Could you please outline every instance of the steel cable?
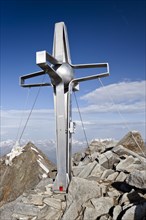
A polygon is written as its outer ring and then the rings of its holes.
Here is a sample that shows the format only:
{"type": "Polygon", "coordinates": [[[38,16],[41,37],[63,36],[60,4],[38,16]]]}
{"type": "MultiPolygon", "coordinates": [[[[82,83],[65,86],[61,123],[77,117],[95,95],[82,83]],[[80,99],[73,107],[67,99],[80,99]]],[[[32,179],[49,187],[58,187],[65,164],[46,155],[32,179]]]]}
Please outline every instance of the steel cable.
{"type": "Polygon", "coordinates": [[[75,92],[73,92],[74,94],[75,99],[78,111],[81,123],[83,131],[85,138],[87,146],[88,147],[89,147],[89,143],[87,137],[84,125],[81,113],[77,99],[75,92]]]}
{"type": "Polygon", "coordinates": [[[109,91],[107,92],[103,83],[101,79],[99,77],[98,79],[101,85],[105,91],[112,104],[112,105],[116,107],[117,112],[124,123],[125,127],[127,128],[128,132],[131,132],[131,135],[137,146],[138,146],[144,157],[146,157],[146,156],[141,147],[137,141],[132,133],[130,128],[126,122],[125,119],[121,113],[119,108],[117,107],[116,106],[115,102],[109,91]]]}

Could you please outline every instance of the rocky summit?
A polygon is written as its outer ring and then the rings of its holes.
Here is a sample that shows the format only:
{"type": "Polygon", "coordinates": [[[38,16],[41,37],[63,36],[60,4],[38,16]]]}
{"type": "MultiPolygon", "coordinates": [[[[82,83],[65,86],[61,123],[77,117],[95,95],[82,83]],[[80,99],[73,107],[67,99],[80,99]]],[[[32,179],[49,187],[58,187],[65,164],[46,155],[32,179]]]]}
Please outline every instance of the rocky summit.
{"type": "Polygon", "coordinates": [[[1,202],[0,215],[2,220],[146,220],[146,159],[143,149],[143,141],[140,134],[136,131],[129,133],[120,141],[118,143],[110,140],[102,141],[94,140],[87,149],[82,152],[77,153],[73,155],[72,162],[73,167],[72,172],[72,179],[66,194],[59,193],[57,194],[53,193],[52,188],[53,180],[56,173],[55,170],[55,166],[49,162],[47,158],[34,146],[30,143],[14,156],[10,155],[1,159],[1,176],[2,180],[1,187],[1,202]],[[128,138],[130,133],[131,140],[128,138]],[[132,145],[130,148],[130,142],[132,145]]]}

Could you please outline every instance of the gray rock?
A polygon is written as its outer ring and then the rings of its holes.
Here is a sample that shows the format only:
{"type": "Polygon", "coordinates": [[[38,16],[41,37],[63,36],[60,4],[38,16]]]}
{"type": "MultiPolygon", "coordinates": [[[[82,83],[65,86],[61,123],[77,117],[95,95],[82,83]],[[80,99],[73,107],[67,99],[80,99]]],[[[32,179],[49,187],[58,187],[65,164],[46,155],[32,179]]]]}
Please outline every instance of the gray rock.
{"type": "Polygon", "coordinates": [[[124,193],[121,198],[119,202],[120,205],[126,205],[130,204],[129,198],[128,197],[128,193],[124,193]]]}
{"type": "Polygon", "coordinates": [[[83,170],[85,166],[73,166],[72,168],[73,176],[78,176],[79,173],[83,170]]]}
{"type": "Polygon", "coordinates": [[[61,212],[63,211],[59,211],[59,210],[52,207],[49,207],[45,217],[44,216],[43,220],[59,220],[59,216],[60,218],[63,213],[61,212]]]}
{"type": "MultiPolygon", "coordinates": [[[[122,220],[136,220],[135,217],[136,206],[135,205],[131,207],[127,210],[126,211],[122,218],[122,220]]],[[[139,219],[140,219],[140,218],[139,217],[139,219]]],[[[138,219],[137,218],[137,220],[138,220],[138,219]]]]}
{"type": "Polygon", "coordinates": [[[30,204],[31,203],[35,205],[42,206],[43,204],[43,199],[44,197],[40,195],[32,195],[30,200],[30,204]]]}
{"type": "Polygon", "coordinates": [[[84,210],[86,208],[88,207],[93,208],[94,208],[93,203],[92,205],[91,200],[86,201],[83,205],[82,205],[84,210]]]}
{"type": "MultiPolygon", "coordinates": [[[[95,209],[90,207],[87,207],[84,212],[84,220],[90,220],[88,219],[96,220],[97,218],[98,213],[97,213],[95,209]]],[[[100,215],[99,214],[99,216],[100,216],[100,215]]]]}
{"type": "Polygon", "coordinates": [[[99,159],[99,164],[108,169],[112,168],[110,169],[112,169],[114,164],[118,162],[119,162],[119,160],[117,156],[111,151],[108,151],[104,153],[100,155],[99,154],[98,161],[99,159]]]}
{"type": "Polygon", "coordinates": [[[83,220],[83,216],[81,215],[77,217],[76,220],[83,220]]]}
{"type": "Polygon", "coordinates": [[[66,199],[66,194],[53,194],[53,198],[58,199],[62,201],[65,201],[66,199]]]}
{"type": "Polygon", "coordinates": [[[104,171],[101,177],[101,180],[105,180],[108,176],[114,173],[114,170],[110,169],[108,169],[104,171]]]}
{"type": "Polygon", "coordinates": [[[125,171],[129,172],[129,171],[128,167],[132,164],[134,163],[134,157],[130,155],[131,156],[129,156],[125,159],[120,162],[116,167],[116,170],[119,171],[125,171]]]}
{"type": "Polygon", "coordinates": [[[127,176],[126,181],[128,184],[134,186],[138,188],[146,188],[146,171],[135,171],[131,173],[127,176]]]}
{"type": "Polygon", "coordinates": [[[98,152],[101,153],[105,151],[105,144],[99,141],[94,141],[96,140],[92,141],[89,147],[90,153],[93,154],[94,152],[98,152]]]}
{"type": "MultiPolygon", "coordinates": [[[[122,207],[119,205],[118,205],[114,207],[113,214],[113,220],[117,220],[117,218],[122,210],[122,207]]],[[[130,220],[130,219],[129,218],[129,220],[130,220]]]]}
{"type": "Polygon", "coordinates": [[[69,207],[66,211],[62,218],[62,220],[75,220],[79,215],[80,210],[81,212],[81,206],[80,202],[76,201],[74,201],[69,207]]]}
{"type": "Polygon", "coordinates": [[[14,208],[14,213],[19,214],[25,215],[28,216],[28,215],[33,216],[39,216],[43,217],[48,209],[48,206],[44,204],[43,206],[36,206],[31,204],[17,203],[14,208]]]}
{"type": "Polygon", "coordinates": [[[73,162],[75,165],[79,165],[78,164],[81,160],[82,159],[85,157],[85,153],[83,152],[78,152],[74,154],[73,157],[73,162]]]}
{"type": "Polygon", "coordinates": [[[109,216],[108,215],[104,215],[100,217],[100,220],[109,220],[109,216]]]}
{"type": "Polygon", "coordinates": [[[96,164],[96,165],[93,169],[90,175],[91,176],[100,177],[102,174],[106,169],[102,166],[100,164],[96,164]]]}
{"type": "Polygon", "coordinates": [[[45,178],[44,180],[43,178],[35,188],[41,190],[41,191],[45,191],[46,188],[45,188],[48,184],[52,184],[53,182],[54,181],[50,178],[45,178]]]}
{"type": "Polygon", "coordinates": [[[18,197],[15,201],[5,204],[1,207],[0,208],[0,219],[5,220],[12,220],[12,215],[14,211],[14,206],[18,203],[16,202],[20,202],[21,201],[21,197],[23,197],[22,196],[18,197]]]}
{"type": "Polygon", "coordinates": [[[127,177],[127,175],[123,172],[121,171],[115,180],[115,181],[119,182],[123,182],[127,177]]]}
{"type": "Polygon", "coordinates": [[[62,206],[61,208],[61,200],[60,199],[50,198],[45,198],[44,201],[45,205],[46,203],[47,205],[59,210],[61,210],[62,206]]]}
{"type": "Polygon", "coordinates": [[[17,219],[22,220],[29,220],[32,219],[30,220],[35,219],[38,217],[27,216],[19,214],[14,214],[16,213],[12,214],[12,219],[17,220],[17,219]]]}
{"type": "Polygon", "coordinates": [[[113,189],[109,191],[108,190],[107,194],[109,197],[114,198],[118,197],[122,194],[117,190],[113,189]]]}
{"type": "Polygon", "coordinates": [[[78,166],[84,166],[91,162],[90,156],[86,156],[83,160],[78,163],[78,166]]]}
{"type": "Polygon", "coordinates": [[[77,214],[81,211],[81,207],[83,203],[84,203],[88,200],[94,197],[100,197],[101,195],[101,189],[99,185],[94,181],[90,181],[82,178],[77,177],[73,177],[71,182],[69,186],[68,194],[67,199],[67,209],[63,217],[63,220],[67,220],[70,219],[69,216],[74,219],[78,217],[79,214],[77,214]]]}
{"type": "Polygon", "coordinates": [[[84,169],[79,173],[78,177],[85,178],[87,178],[90,174],[96,165],[98,163],[95,161],[91,163],[90,163],[84,167],[84,169]]]}
{"type": "Polygon", "coordinates": [[[55,214],[51,220],[53,219],[54,220],[61,220],[63,218],[61,218],[63,214],[63,212],[61,210],[55,214]]]}
{"type": "Polygon", "coordinates": [[[95,220],[102,215],[107,214],[108,214],[108,213],[110,209],[113,206],[114,202],[113,204],[113,199],[111,198],[106,197],[102,197],[100,198],[95,198],[91,199],[91,203],[93,204],[94,208],[88,208],[88,206],[85,210],[84,215],[84,220],[88,220],[90,219],[95,220]]]}
{"type": "Polygon", "coordinates": [[[92,153],[89,157],[91,162],[93,162],[100,154],[97,152],[92,153]]]}
{"type": "Polygon", "coordinates": [[[66,209],[66,202],[61,202],[61,209],[64,210],[66,209]]]}
{"type": "Polygon", "coordinates": [[[61,218],[63,214],[63,212],[61,210],[57,212],[52,216],[50,217],[52,218],[48,218],[47,216],[46,220],[59,220],[63,218],[61,218]]]}
{"type": "Polygon", "coordinates": [[[143,165],[141,164],[133,164],[135,163],[131,164],[127,167],[127,172],[129,172],[130,173],[135,171],[136,170],[143,171],[145,169],[143,165]]]}
{"type": "Polygon", "coordinates": [[[126,148],[121,145],[119,145],[115,147],[112,149],[112,153],[113,152],[118,155],[120,156],[131,155],[136,158],[138,158],[141,162],[141,164],[142,162],[145,167],[146,165],[146,158],[145,158],[130,150],[126,148]]]}
{"type": "Polygon", "coordinates": [[[111,174],[107,177],[107,179],[105,180],[113,182],[115,180],[119,173],[117,172],[115,172],[111,174]]]}
{"type": "Polygon", "coordinates": [[[118,145],[122,145],[126,148],[136,153],[141,153],[141,151],[144,151],[144,142],[142,138],[140,133],[137,131],[131,131],[127,133],[117,144],[118,145]]]}
{"type": "Polygon", "coordinates": [[[108,211],[114,204],[114,200],[111,198],[105,197],[102,197],[98,198],[93,198],[92,197],[91,202],[96,209],[98,208],[99,210],[100,205],[103,209],[104,210],[99,212],[103,212],[103,214],[107,214],[108,213],[107,209],[108,211]],[[104,211],[105,206],[104,208],[105,204],[107,206],[105,210],[104,211]]]}
{"type": "Polygon", "coordinates": [[[144,170],[145,168],[145,164],[138,159],[139,158],[134,158],[134,157],[130,155],[129,157],[128,155],[126,159],[121,161],[117,166],[116,169],[121,170],[122,170],[122,168],[123,166],[123,170],[124,170],[130,173],[136,170],[144,170]],[[127,169],[124,169],[125,168],[127,169]]]}
{"type": "Polygon", "coordinates": [[[52,196],[53,194],[52,188],[49,186],[50,184],[46,186],[45,185],[45,189],[46,189],[44,193],[43,191],[43,194],[48,196],[52,196]]]}

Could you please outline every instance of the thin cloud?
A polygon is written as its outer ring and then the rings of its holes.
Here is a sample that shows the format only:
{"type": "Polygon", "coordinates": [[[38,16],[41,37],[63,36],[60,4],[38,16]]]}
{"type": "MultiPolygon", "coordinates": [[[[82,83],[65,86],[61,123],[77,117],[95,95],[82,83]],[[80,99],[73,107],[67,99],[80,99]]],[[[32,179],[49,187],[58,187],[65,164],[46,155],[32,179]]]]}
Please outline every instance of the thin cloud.
{"type": "Polygon", "coordinates": [[[88,104],[86,107],[81,109],[82,112],[86,113],[103,112],[114,112],[118,110],[122,112],[128,113],[135,112],[141,112],[145,111],[145,95],[146,97],[145,91],[146,85],[146,81],[137,81],[135,82],[121,82],[117,84],[113,84],[103,87],[97,89],[81,97],[81,100],[85,100],[88,104]]]}

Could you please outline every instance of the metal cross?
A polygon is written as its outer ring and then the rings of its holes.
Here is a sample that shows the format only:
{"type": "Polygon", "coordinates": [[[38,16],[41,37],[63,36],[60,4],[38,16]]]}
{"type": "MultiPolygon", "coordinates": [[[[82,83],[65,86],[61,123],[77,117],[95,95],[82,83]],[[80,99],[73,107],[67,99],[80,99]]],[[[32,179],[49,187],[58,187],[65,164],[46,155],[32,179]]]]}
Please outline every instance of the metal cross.
{"type": "Polygon", "coordinates": [[[60,22],[55,24],[54,38],[53,47],[53,54],[51,55],[45,51],[36,52],[36,64],[43,70],[26,75],[20,76],[20,84],[22,87],[53,86],[54,96],[55,109],[56,123],[56,133],[57,151],[56,149],[57,157],[57,175],[54,184],[53,189],[55,192],[59,191],[66,192],[71,178],[71,170],[72,172],[71,164],[72,142],[72,133],[74,133],[75,124],[72,120],[71,109],[71,92],[79,90],[78,86],[80,82],[94,79],[104,77],[109,75],[109,67],[108,63],[81,64],[74,65],[71,63],[69,47],[67,32],[64,22],[60,22]],[[88,76],[80,78],[74,78],[74,69],[81,69],[84,68],[106,68],[105,72],[100,74],[88,76]],[[50,83],[30,84],[25,84],[25,80],[34,77],[38,76],[48,74],[50,78],[51,82],[50,83]]]}

